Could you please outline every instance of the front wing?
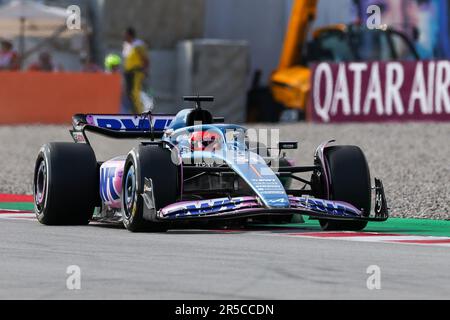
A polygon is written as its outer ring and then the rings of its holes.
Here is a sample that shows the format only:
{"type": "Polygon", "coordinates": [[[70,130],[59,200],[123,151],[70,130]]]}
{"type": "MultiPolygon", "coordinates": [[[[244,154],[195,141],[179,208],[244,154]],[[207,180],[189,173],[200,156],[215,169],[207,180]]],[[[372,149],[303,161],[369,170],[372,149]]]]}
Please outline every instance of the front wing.
{"type": "MultiPolygon", "coordinates": [[[[229,198],[220,198],[204,200],[188,201],[180,202],[167,206],[156,212],[153,203],[153,196],[150,191],[152,189],[151,185],[144,189],[148,192],[142,195],[146,201],[144,207],[144,218],[151,220],[167,221],[190,220],[219,219],[228,219],[261,215],[279,215],[295,213],[317,218],[325,218],[337,220],[351,220],[384,221],[388,219],[388,210],[384,193],[381,181],[376,180],[375,195],[376,200],[374,213],[368,215],[361,210],[346,202],[327,200],[309,197],[299,197],[289,196],[289,208],[268,208],[263,205],[257,196],[249,196],[229,198]]],[[[152,184],[149,180],[145,182],[152,184]]]]}

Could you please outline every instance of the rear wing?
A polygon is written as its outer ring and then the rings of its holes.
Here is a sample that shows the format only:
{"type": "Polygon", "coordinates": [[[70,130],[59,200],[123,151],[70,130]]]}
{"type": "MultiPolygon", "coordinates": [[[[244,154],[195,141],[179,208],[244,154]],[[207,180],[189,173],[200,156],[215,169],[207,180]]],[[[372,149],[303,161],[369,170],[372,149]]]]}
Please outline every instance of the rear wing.
{"type": "Polygon", "coordinates": [[[73,130],[70,131],[75,142],[80,143],[88,143],[85,132],[91,132],[113,138],[121,139],[140,138],[158,139],[162,137],[165,131],[170,125],[175,118],[175,115],[159,115],[145,114],[141,115],[119,114],[79,114],[72,116],[73,130]]]}
{"type": "MultiPolygon", "coordinates": [[[[175,119],[177,115],[144,113],[139,115],[121,114],[75,114],[72,119],[74,129],[70,131],[75,142],[78,143],[89,143],[85,133],[91,132],[118,139],[141,138],[160,139],[175,119]]],[[[201,110],[200,102],[211,102],[215,100],[213,96],[184,96],[183,100],[189,102],[195,102],[195,107],[186,118],[189,119],[183,123],[188,126],[193,125],[195,120],[200,120],[195,116],[204,116],[204,112],[208,114],[208,119],[209,123],[223,123],[225,119],[213,117],[208,111],[201,110]]]]}
{"type": "MultiPolygon", "coordinates": [[[[122,139],[140,138],[155,139],[160,139],[164,134],[176,117],[176,115],[166,114],[147,114],[138,115],[126,114],[80,114],[74,115],[72,119],[73,129],[70,131],[73,138],[76,143],[89,143],[85,133],[90,132],[113,138],[122,139]]],[[[223,123],[225,119],[218,117],[213,117],[213,123],[223,123]]]]}

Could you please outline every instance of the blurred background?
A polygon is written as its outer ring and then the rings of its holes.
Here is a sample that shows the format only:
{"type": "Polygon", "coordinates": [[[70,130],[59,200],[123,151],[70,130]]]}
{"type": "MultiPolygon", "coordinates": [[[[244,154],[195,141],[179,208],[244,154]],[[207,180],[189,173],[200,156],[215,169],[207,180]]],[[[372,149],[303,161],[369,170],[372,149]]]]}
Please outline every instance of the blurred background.
{"type": "Polygon", "coordinates": [[[0,86],[0,123],[54,123],[69,122],[71,117],[65,118],[76,109],[80,112],[137,112],[144,108],[135,108],[137,96],[133,97],[130,81],[139,82],[137,90],[142,92],[140,103],[160,113],[174,113],[180,109],[181,96],[189,94],[215,95],[216,99],[213,109],[217,115],[226,117],[229,122],[265,122],[308,120],[307,110],[310,97],[313,65],[321,62],[446,60],[450,59],[449,18],[450,7],[447,0],[164,0],[35,0],[0,0],[0,36],[3,40],[0,71],[20,71],[21,75],[0,75],[0,81],[10,84],[0,86]],[[142,77],[126,79],[124,33],[132,27],[136,39],[143,44],[148,61],[142,63],[142,77]],[[375,29],[369,29],[366,22],[372,17],[368,10],[371,5],[380,7],[380,17],[375,17],[375,29]],[[40,75],[44,72],[65,73],[61,78],[40,75]],[[30,105],[39,106],[39,113],[30,105]],[[75,73],[90,73],[84,76],[75,73]]]}

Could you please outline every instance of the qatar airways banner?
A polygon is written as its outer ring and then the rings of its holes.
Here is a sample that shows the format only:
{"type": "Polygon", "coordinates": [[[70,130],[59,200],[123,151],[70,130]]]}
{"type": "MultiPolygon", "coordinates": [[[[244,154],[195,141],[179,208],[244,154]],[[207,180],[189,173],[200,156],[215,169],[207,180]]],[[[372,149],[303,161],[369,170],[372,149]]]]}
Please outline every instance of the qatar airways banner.
{"type": "Polygon", "coordinates": [[[312,121],[325,123],[336,122],[360,122],[425,120],[426,121],[450,121],[450,60],[441,61],[387,62],[357,62],[337,64],[329,63],[321,63],[313,66],[311,84],[311,92],[308,107],[309,116],[312,121]]]}

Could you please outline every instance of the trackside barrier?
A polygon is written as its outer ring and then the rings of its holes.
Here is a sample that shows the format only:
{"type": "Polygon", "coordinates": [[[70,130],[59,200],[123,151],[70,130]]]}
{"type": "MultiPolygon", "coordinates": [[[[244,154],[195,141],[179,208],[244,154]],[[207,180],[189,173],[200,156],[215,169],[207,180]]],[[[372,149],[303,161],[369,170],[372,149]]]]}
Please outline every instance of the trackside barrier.
{"type": "Polygon", "coordinates": [[[310,120],[323,123],[340,122],[433,121],[450,121],[450,60],[441,60],[439,61],[419,61],[401,62],[397,61],[385,62],[354,62],[337,64],[333,63],[320,63],[312,67],[311,92],[308,107],[308,115],[310,120]]]}
{"type": "Polygon", "coordinates": [[[73,115],[77,113],[118,113],[120,108],[121,81],[120,76],[100,73],[54,73],[32,72],[0,72],[0,124],[12,125],[17,124],[65,124],[70,123],[73,115]]]}

